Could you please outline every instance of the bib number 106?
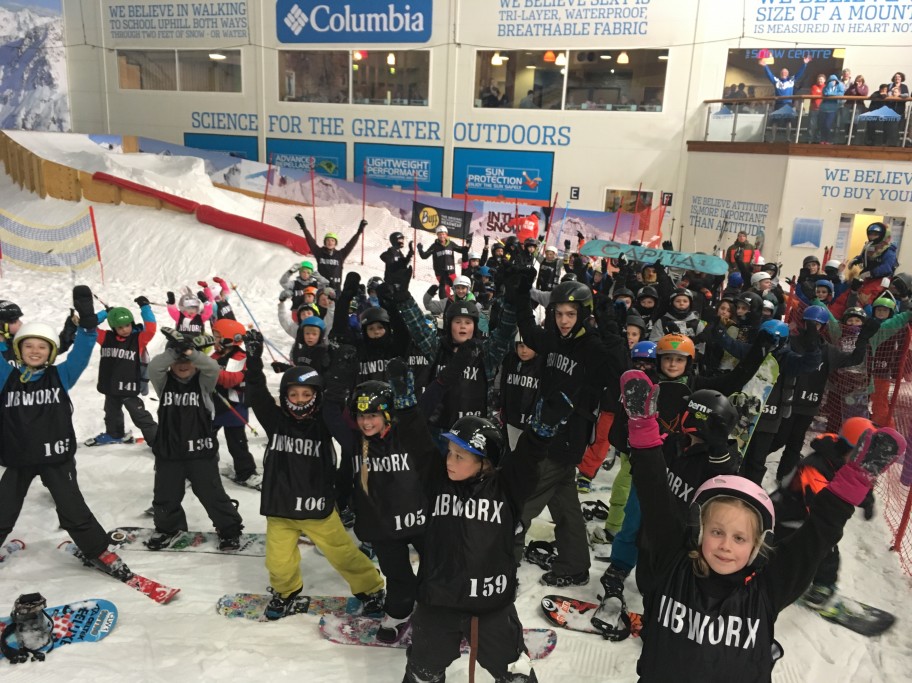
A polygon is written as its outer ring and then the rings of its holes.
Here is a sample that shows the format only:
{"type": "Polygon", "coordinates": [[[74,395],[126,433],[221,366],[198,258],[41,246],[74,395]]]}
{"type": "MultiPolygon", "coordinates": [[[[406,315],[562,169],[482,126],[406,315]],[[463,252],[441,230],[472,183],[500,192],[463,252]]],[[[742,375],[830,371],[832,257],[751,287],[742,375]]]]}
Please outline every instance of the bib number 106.
{"type": "Polygon", "coordinates": [[[506,591],[508,582],[506,575],[501,574],[494,577],[486,577],[482,580],[474,578],[469,579],[470,583],[469,597],[489,597],[495,594],[501,594],[506,591]]]}

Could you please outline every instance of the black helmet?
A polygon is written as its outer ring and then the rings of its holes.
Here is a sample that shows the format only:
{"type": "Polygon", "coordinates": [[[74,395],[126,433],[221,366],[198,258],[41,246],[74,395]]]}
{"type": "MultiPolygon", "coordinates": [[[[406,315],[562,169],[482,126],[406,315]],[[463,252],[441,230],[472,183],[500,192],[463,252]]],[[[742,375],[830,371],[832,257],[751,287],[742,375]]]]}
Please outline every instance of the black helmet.
{"type": "Polygon", "coordinates": [[[686,410],[682,419],[682,428],[685,433],[692,433],[704,439],[710,434],[719,435],[724,434],[728,436],[740,417],[727,397],[718,391],[709,389],[702,389],[692,393],[689,398],[686,410]]]}
{"type": "Polygon", "coordinates": [[[615,287],[612,291],[611,295],[613,299],[624,296],[632,299],[636,298],[634,292],[628,288],[624,287],[615,287]]]}
{"type": "Polygon", "coordinates": [[[504,239],[504,244],[506,249],[510,249],[515,248],[518,244],[518,239],[516,235],[510,235],[504,239]]]}
{"type": "Polygon", "coordinates": [[[462,448],[482,458],[489,458],[495,467],[499,464],[504,445],[501,431],[490,421],[484,418],[476,416],[468,416],[458,419],[448,431],[440,435],[462,448]]]}
{"type": "Polygon", "coordinates": [[[636,299],[638,302],[644,298],[653,298],[657,304],[658,302],[658,293],[656,289],[652,285],[648,285],[642,287],[637,294],[636,299]]]}
{"type": "Polygon", "coordinates": [[[759,314],[762,308],[763,299],[754,292],[749,291],[741,294],[735,300],[736,303],[746,303],[750,308],[750,314],[759,314]]]}
{"type": "Polygon", "coordinates": [[[572,272],[567,272],[561,277],[560,281],[561,283],[568,282],[575,282],[579,280],[576,274],[572,272]]]}
{"type": "Polygon", "coordinates": [[[536,238],[529,237],[531,238],[526,238],[523,243],[524,248],[525,247],[529,247],[531,246],[536,247],[540,244],[536,238]]]}
{"type": "Polygon", "coordinates": [[[779,268],[778,264],[774,263],[768,263],[763,265],[761,269],[762,271],[770,274],[771,278],[776,278],[779,274],[779,268]]]}
{"type": "Polygon", "coordinates": [[[367,290],[376,290],[378,286],[383,284],[383,279],[378,276],[372,276],[368,281],[366,287],[367,290]]]}
{"type": "Polygon", "coordinates": [[[373,380],[360,383],[356,386],[350,402],[350,411],[352,415],[380,413],[387,422],[391,422],[394,403],[391,386],[385,382],[373,380]]]}
{"type": "Polygon", "coordinates": [[[905,273],[898,273],[892,278],[891,285],[897,292],[900,298],[906,298],[912,295],[912,276],[905,273]]]}
{"type": "Polygon", "coordinates": [[[591,289],[584,284],[577,281],[562,282],[550,292],[549,306],[564,303],[572,303],[579,304],[585,313],[591,313],[593,309],[593,297],[591,289]]]}
{"type": "Polygon", "coordinates": [[[7,323],[11,323],[20,319],[23,315],[21,308],[13,302],[8,300],[0,300],[0,322],[7,323]]]}
{"type": "Polygon", "coordinates": [[[491,253],[493,254],[498,250],[499,250],[503,251],[505,247],[503,243],[499,241],[495,241],[491,248],[491,253]]]}
{"type": "Polygon", "coordinates": [[[478,307],[475,301],[471,300],[465,300],[450,302],[445,311],[444,316],[444,323],[446,331],[450,329],[450,325],[453,319],[458,316],[463,316],[471,318],[476,323],[476,328],[479,321],[479,314],[478,307]]]}
{"type": "Polygon", "coordinates": [[[684,296],[688,298],[692,307],[694,300],[694,296],[692,291],[686,288],[681,288],[679,287],[673,291],[669,298],[669,304],[673,302],[675,298],[680,296],[684,296]]]}
{"type": "Polygon", "coordinates": [[[645,333],[647,329],[646,324],[644,320],[638,313],[634,312],[627,312],[625,324],[628,326],[634,326],[638,327],[645,333]]]}
{"type": "Polygon", "coordinates": [[[324,380],[316,370],[309,366],[304,365],[291,368],[284,373],[280,381],[280,404],[295,417],[307,417],[317,410],[321,403],[324,389],[324,380]],[[313,401],[308,405],[294,410],[287,398],[288,389],[294,386],[308,386],[314,389],[316,394],[313,401]]]}
{"type": "Polygon", "coordinates": [[[845,310],[840,321],[845,324],[849,317],[857,317],[864,321],[867,318],[867,314],[863,308],[859,307],[850,307],[845,310]]]}
{"type": "Polygon", "coordinates": [[[821,263],[817,256],[811,255],[804,258],[803,261],[802,266],[806,268],[809,264],[813,263],[817,263],[818,269],[821,265],[821,263]]]}
{"type": "Polygon", "coordinates": [[[393,247],[398,247],[400,241],[404,241],[405,237],[403,233],[397,231],[392,233],[389,237],[389,241],[393,247]]]}
{"type": "Polygon", "coordinates": [[[373,323],[381,323],[388,327],[390,323],[390,318],[388,313],[383,307],[371,307],[364,310],[359,317],[362,328],[364,328],[373,323]]]}
{"type": "Polygon", "coordinates": [[[866,234],[869,238],[873,233],[874,238],[869,240],[876,244],[883,240],[886,235],[887,227],[883,222],[875,222],[866,227],[866,234]]]}

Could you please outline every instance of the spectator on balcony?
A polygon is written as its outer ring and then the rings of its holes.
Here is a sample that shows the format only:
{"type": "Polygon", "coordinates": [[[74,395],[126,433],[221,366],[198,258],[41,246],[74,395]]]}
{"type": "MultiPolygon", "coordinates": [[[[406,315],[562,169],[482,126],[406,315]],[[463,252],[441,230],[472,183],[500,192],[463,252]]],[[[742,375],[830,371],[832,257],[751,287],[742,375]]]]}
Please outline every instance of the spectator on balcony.
{"type": "Polygon", "coordinates": [[[825,99],[821,103],[819,111],[820,139],[820,144],[830,145],[833,144],[833,135],[837,114],[843,102],[835,97],[844,94],[844,90],[841,80],[834,74],[829,76],[822,93],[825,99]]]}
{"type": "MultiPolygon", "coordinates": [[[[761,63],[768,78],[775,88],[775,94],[779,97],[788,96],[794,94],[796,84],[800,81],[803,76],[808,64],[811,60],[810,56],[803,57],[803,65],[795,75],[791,76],[788,68],[782,68],[778,77],[771,71],[768,65],[761,63]]],[[[774,109],[779,109],[785,106],[792,106],[793,102],[789,99],[776,100],[774,109]]]]}
{"type": "MultiPolygon", "coordinates": [[[[868,120],[865,125],[865,145],[870,146],[875,146],[876,138],[876,131],[879,129],[883,131],[882,145],[896,146],[898,136],[898,126],[897,121],[882,120],[878,121],[868,120]]],[[[893,110],[892,104],[889,100],[891,84],[885,83],[879,85],[879,90],[871,96],[868,111],[873,113],[880,109],[893,110]]]]}
{"type": "MultiPolygon", "coordinates": [[[[819,112],[822,99],[810,99],[809,124],[809,140],[812,145],[820,141],[820,129],[819,112]]],[[[826,74],[817,74],[816,81],[810,88],[810,95],[815,96],[822,96],[824,88],[826,84],[826,74]]]]}
{"type": "MultiPolygon", "coordinates": [[[[909,98],[910,94],[909,88],[905,83],[905,73],[898,72],[893,75],[890,86],[890,97],[897,98],[909,98]]],[[[906,101],[894,101],[889,103],[889,106],[904,119],[905,117],[906,101]]]]}
{"type": "MultiPolygon", "coordinates": [[[[863,75],[858,75],[850,85],[846,89],[845,94],[849,96],[869,97],[869,88],[865,81],[863,75]]],[[[864,113],[866,109],[863,101],[851,101],[847,100],[844,108],[851,112],[854,104],[856,114],[864,113]]]]}

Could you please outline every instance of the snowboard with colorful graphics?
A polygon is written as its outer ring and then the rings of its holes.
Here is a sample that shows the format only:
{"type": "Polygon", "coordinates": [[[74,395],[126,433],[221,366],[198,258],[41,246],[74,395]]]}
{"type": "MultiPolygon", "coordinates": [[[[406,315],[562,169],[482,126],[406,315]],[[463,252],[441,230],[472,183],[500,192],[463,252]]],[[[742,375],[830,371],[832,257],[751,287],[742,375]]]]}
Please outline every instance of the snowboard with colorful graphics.
{"type": "MultiPolygon", "coordinates": [[[[324,638],[334,643],[346,645],[362,645],[371,647],[406,648],[411,644],[411,629],[407,630],[400,639],[392,643],[379,642],[376,637],[380,623],[378,619],[351,615],[327,614],[320,619],[320,630],[324,638]]],[[[530,658],[534,660],[545,658],[555,649],[558,634],[552,629],[523,629],[524,639],[530,658]]],[[[464,655],[469,652],[469,644],[463,639],[460,649],[464,655]]]]}
{"type": "Polygon", "coordinates": [[[172,588],[130,571],[126,578],[115,576],[89,563],[76,544],[69,540],[57,545],[59,549],[79,559],[86,566],[106,574],[125,584],[161,604],[167,604],[180,592],[180,588],[172,588]]]}
{"type": "MultiPolygon", "coordinates": [[[[249,620],[262,622],[267,621],[265,614],[266,607],[272,598],[271,594],[236,593],[223,595],[217,602],[216,611],[220,614],[229,618],[241,618],[249,620]]],[[[294,614],[301,614],[322,615],[332,613],[353,615],[361,613],[362,602],[356,598],[340,596],[300,595],[295,599],[293,607],[287,616],[294,614]]]]}
{"type": "MultiPolygon", "coordinates": [[[[153,552],[186,552],[257,557],[265,557],[266,535],[261,533],[241,534],[240,539],[241,547],[237,550],[219,550],[219,536],[216,532],[183,531],[169,546],[153,552]]],[[[124,550],[150,550],[145,544],[156,532],[154,528],[134,527],[119,527],[107,532],[111,543],[124,550]]],[[[312,541],[305,536],[301,536],[298,543],[302,545],[313,545],[312,541]]]]}
{"type": "MultiPolygon", "coordinates": [[[[94,598],[48,608],[44,611],[53,623],[53,638],[49,643],[37,648],[30,646],[35,650],[46,653],[70,643],[87,642],[97,642],[106,637],[116,625],[118,614],[116,606],[108,600],[94,598]]],[[[0,632],[11,622],[10,617],[1,617],[0,622],[0,632]]],[[[14,648],[20,648],[15,634],[10,637],[8,644],[14,648]]],[[[0,654],[0,660],[4,656],[0,654]]]]}
{"type": "Polygon", "coordinates": [[[11,539],[0,548],[0,563],[7,561],[11,556],[21,550],[25,549],[26,545],[23,541],[16,539],[11,539]]]}
{"type": "Polygon", "coordinates": [[[724,275],[728,273],[728,264],[720,257],[708,254],[681,252],[637,246],[606,240],[590,240],[584,244],[580,252],[582,256],[616,259],[622,257],[630,261],[649,264],[660,263],[665,267],[689,270],[715,275],[724,275]]]}
{"type": "Polygon", "coordinates": [[[840,625],[863,636],[872,637],[880,635],[892,627],[895,621],[895,615],[880,609],[838,595],[830,600],[828,606],[818,607],[803,603],[811,609],[817,612],[826,620],[840,625]]]}
{"type": "MultiPolygon", "coordinates": [[[[587,602],[564,596],[556,595],[547,595],[541,599],[541,608],[547,620],[554,625],[572,631],[602,635],[600,631],[592,625],[591,620],[600,606],[599,603],[587,602]]],[[[628,611],[630,633],[628,637],[639,637],[642,626],[642,614],[628,611]]]]}
{"type": "Polygon", "coordinates": [[[732,394],[729,398],[739,415],[739,419],[730,437],[736,439],[742,459],[746,453],[753,433],[762,413],[767,410],[767,401],[779,376],[779,364],[770,353],[762,362],[757,372],[743,387],[741,391],[732,394]]]}

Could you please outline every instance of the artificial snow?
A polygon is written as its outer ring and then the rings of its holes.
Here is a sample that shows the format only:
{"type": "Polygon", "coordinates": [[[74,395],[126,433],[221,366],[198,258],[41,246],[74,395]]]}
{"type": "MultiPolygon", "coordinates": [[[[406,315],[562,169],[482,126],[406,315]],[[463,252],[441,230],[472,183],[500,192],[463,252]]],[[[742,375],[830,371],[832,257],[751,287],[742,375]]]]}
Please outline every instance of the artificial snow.
{"type": "MultiPolygon", "coordinates": [[[[317,616],[298,615],[268,624],[226,619],[215,612],[216,600],[225,593],[265,591],[268,579],[262,558],[123,550],[121,555],[134,571],[182,590],[171,604],[163,606],[55,549],[67,534],[59,528],[47,490],[36,479],[10,538],[21,538],[28,546],[0,565],[0,613],[8,612],[19,594],[40,591],[52,605],[98,597],[112,600],[119,609],[118,624],[103,642],[69,645],[51,653],[45,662],[12,666],[0,660],[2,681],[70,680],[163,682],[190,681],[306,680],[310,683],[349,681],[380,683],[401,682],[405,664],[404,650],[337,646],[320,637],[317,616]]],[[[292,346],[276,317],[279,276],[301,258],[283,248],[234,235],[198,223],[192,216],[127,206],[96,205],[95,209],[107,283],[102,285],[97,267],[69,275],[26,270],[3,263],[0,297],[20,304],[28,321],[46,321],[58,328],[70,310],[73,282],[87,284],[109,305],[127,305],[138,315],[133,299],[142,294],[151,298],[160,326],[171,322],[162,304],[167,292],[219,274],[235,284],[266,335],[282,350],[292,346]]],[[[785,658],[775,666],[774,682],[907,681],[912,652],[912,635],[904,622],[912,610],[911,584],[889,549],[890,537],[880,516],[866,523],[860,513],[850,521],[840,546],[842,561],[840,590],[850,597],[893,611],[899,618],[891,632],[871,640],[829,623],[803,607],[791,606],[777,620],[776,637],[784,646],[785,658]]],[[[77,456],[81,490],[103,527],[150,526],[153,520],[143,514],[152,498],[153,458],[147,445],[80,447],[77,456]]],[[[534,666],[540,681],[633,682],[641,644],[635,639],[613,644],[592,635],[558,631],[557,650],[534,666]]],[[[177,185],[189,196],[214,191],[194,163],[147,155],[141,160],[89,159],[97,150],[62,144],[55,157],[128,168],[133,181],[177,185]]],[[[0,174],[0,205],[13,214],[42,224],[66,223],[86,205],[40,198],[17,189],[5,174],[0,174]]],[[[96,389],[98,353],[72,391],[75,430],[80,443],[103,430],[103,399],[96,389]]],[[[364,280],[383,271],[379,256],[398,220],[368,208],[371,232],[363,268],[358,250],[349,258],[346,270],[359,269],[364,280]]],[[[537,583],[542,570],[523,562],[516,606],[525,627],[549,627],[538,607],[541,596],[554,591],[537,583]]],[[[313,548],[301,548],[305,593],[347,595],[347,586],[313,548]]],[[[247,532],[265,532],[265,519],[258,514],[258,492],[224,481],[228,494],[239,501],[247,532]]],[[[190,529],[209,530],[212,523],[189,491],[184,503],[190,529]]],[[[569,596],[592,600],[600,590],[598,579],[606,564],[593,561],[590,585],[563,590],[569,596]]],[[[362,207],[335,207],[345,217],[343,239],[352,234],[362,207]]],[[[468,657],[461,657],[446,674],[449,681],[468,681],[468,657]]],[[[17,133],[16,139],[53,154],[49,138],[17,133]]],[[[549,538],[554,529],[544,516],[532,524],[534,538],[549,538]]],[[[253,322],[236,292],[230,297],[240,322],[253,322]]],[[[249,443],[260,464],[266,439],[262,430],[249,443]]],[[[641,604],[632,579],[626,585],[631,610],[641,604]]],[[[237,196],[231,200],[255,214],[257,201],[237,196]]],[[[432,281],[425,274],[411,286],[418,297],[432,281]]],[[[612,480],[615,471],[599,473],[596,483],[612,480]]],[[[152,354],[163,349],[161,334],[151,346],[152,354]]],[[[607,491],[581,497],[608,501],[607,491]]],[[[477,681],[492,680],[479,666],[477,681]]],[[[146,406],[154,412],[158,404],[147,396],[146,406]]],[[[608,554],[610,546],[598,546],[597,554],[608,554]]],[[[231,463],[223,442],[223,461],[231,463]]]]}

